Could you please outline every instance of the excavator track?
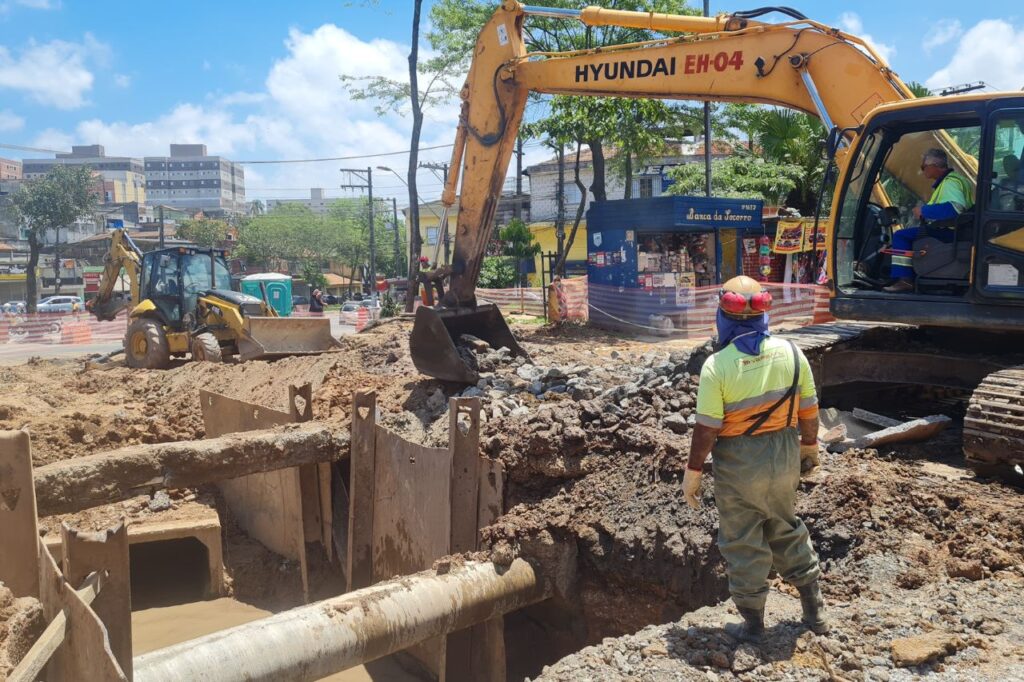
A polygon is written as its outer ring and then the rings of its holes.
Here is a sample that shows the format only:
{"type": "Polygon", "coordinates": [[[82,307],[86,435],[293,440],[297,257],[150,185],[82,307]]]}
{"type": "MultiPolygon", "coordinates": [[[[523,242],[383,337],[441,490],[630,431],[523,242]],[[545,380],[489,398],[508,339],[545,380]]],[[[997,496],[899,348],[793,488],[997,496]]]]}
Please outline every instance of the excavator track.
{"type": "Polygon", "coordinates": [[[975,390],[970,400],[964,422],[964,451],[967,463],[981,473],[1007,473],[1016,466],[1024,467],[1024,365],[992,373],[975,390]]]}

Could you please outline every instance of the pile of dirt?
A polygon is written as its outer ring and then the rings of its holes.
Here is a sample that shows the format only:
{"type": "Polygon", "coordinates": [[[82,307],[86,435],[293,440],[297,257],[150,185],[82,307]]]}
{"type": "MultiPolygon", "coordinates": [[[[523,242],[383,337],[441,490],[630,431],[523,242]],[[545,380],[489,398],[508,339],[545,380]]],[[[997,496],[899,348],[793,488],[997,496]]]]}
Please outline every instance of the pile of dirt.
{"type": "Polygon", "coordinates": [[[802,484],[797,511],[807,523],[823,564],[823,589],[835,628],[829,636],[816,637],[799,626],[799,604],[794,590],[774,577],[768,620],[771,637],[761,648],[742,645],[723,632],[721,625],[736,614],[729,601],[679,617],[670,615],[671,606],[683,606],[696,593],[709,605],[728,597],[721,580],[722,560],[712,549],[717,520],[709,485],[705,485],[702,508],[696,513],[683,505],[678,482],[661,483],[639,459],[623,459],[622,467],[589,474],[556,494],[514,507],[487,532],[493,540],[528,547],[530,538],[550,531],[577,545],[580,558],[581,614],[586,617],[589,644],[602,644],[568,656],[539,678],[544,680],[597,679],[900,679],[905,669],[918,673],[945,671],[943,679],[1007,679],[1024,671],[1024,619],[1017,594],[1024,585],[1024,530],[1017,521],[1024,513],[1024,500],[1017,489],[948,472],[927,462],[883,461],[873,451],[827,455],[822,468],[802,484]],[[933,633],[951,645],[912,664],[899,653],[902,642],[933,633]],[[616,580],[596,580],[594,575],[608,571],[616,580]],[[656,621],[667,624],[626,635],[656,621]]]}
{"type": "Polygon", "coordinates": [[[15,597],[9,588],[0,582],[0,679],[5,679],[27,652],[45,628],[46,624],[40,602],[32,597],[15,597]]]}

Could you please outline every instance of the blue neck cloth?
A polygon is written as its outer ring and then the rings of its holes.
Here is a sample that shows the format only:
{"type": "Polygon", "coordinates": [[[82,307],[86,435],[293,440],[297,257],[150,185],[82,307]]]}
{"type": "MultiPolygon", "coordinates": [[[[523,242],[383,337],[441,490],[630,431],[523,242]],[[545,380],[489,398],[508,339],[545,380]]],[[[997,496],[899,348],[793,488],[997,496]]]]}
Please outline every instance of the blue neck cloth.
{"type": "Polygon", "coordinates": [[[728,317],[719,308],[716,321],[720,348],[724,348],[730,343],[734,343],[741,352],[754,356],[759,355],[759,350],[762,340],[770,335],[768,328],[768,316],[766,312],[759,317],[742,320],[736,320],[728,317]]]}

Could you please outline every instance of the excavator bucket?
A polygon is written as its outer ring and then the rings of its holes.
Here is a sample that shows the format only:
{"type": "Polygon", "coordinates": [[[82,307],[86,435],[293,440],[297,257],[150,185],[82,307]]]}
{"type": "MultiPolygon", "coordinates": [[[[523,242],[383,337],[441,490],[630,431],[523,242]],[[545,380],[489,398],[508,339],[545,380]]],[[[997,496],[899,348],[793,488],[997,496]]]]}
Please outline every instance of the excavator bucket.
{"type": "Polygon", "coordinates": [[[467,308],[437,310],[425,306],[417,309],[414,326],[410,339],[410,350],[414,365],[423,374],[444,380],[467,384],[479,381],[478,372],[464,361],[456,345],[462,335],[468,334],[487,342],[493,348],[507,347],[517,356],[528,357],[513,335],[497,306],[488,303],[471,309],[467,308]]]}
{"type": "Polygon", "coordinates": [[[341,347],[340,342],[331,333],[330,319],[326,318],[250,317],[248,319],[248,330],[238,338],[240,360],[269,359],[297,355],[310,355],[328,352],[341,347]]]}

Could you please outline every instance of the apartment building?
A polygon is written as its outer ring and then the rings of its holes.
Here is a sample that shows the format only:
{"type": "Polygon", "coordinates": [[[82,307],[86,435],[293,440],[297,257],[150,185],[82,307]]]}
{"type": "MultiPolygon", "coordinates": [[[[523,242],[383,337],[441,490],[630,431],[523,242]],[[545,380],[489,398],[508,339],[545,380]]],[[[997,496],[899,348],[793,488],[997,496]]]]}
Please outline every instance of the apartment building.
{"type": "Polygon", "coordinates": [[[8,159],[0,157],[0,181],[18,180],[22,179],[22,161],[8,159]]]}
{"type": "Polygon", "coordinates": [[[246,209],[244,174],[242,166],[220,156],[210,156],[204,144],[170,144],[170,156],[162,157],[148,156],[144,158],[147,196],[150,203],[190,211],[202,211],[206,216],[217,217],[244,213],[246,209]]]}

